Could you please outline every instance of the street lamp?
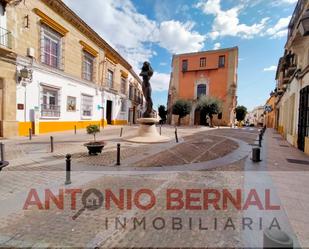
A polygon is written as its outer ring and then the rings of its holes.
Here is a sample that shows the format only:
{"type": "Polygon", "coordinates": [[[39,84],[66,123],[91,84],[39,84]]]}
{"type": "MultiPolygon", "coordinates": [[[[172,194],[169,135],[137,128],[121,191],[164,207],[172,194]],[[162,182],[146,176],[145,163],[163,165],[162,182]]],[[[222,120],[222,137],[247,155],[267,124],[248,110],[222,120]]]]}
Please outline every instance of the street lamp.
{"type": "Polygon", "coordinates": [[[302,36],[306,36],[309,35],[309,9],[307,10],[306,11],[304,15],[301,19],[299,25],[299,29],[302,36]]]}

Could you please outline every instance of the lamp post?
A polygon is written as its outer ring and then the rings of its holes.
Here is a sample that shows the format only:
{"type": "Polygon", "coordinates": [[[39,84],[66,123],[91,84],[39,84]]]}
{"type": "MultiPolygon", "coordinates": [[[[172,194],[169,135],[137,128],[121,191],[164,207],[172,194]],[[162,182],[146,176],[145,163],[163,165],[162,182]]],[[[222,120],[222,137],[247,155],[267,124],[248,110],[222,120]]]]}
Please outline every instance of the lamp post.
{"type": "Polygon", "coordinates": [[[306,11],[304,15],[301,19],[299,25],[299,30],[302,36],[306,36],[309,35],[309,9],[307,10],[306,11]]]}

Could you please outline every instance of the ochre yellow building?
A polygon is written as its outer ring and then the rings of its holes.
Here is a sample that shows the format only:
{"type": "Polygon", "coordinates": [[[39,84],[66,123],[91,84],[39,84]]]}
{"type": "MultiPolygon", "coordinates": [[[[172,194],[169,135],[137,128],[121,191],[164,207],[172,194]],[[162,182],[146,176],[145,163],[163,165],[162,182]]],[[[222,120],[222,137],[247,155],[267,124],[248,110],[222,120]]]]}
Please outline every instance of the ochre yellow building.
{"type": "MultiPolygon", "coordinates": [[[[129,114],[132,102],[129,98],[129,86],[135,82],[133,91],[143,98],[140,86],[141,82],[129,63],[101,37],[60,0],[28,0],[17,2],[0,0],[0,29],[5,38],[0,40],[0,119],[1,127],[0,136],[9,137],[19,135],[29,135],[29,129],[36,134],[59,131],[83,128],[90,124],[111,125],[123,125],[129,123],[129,114]]],[[[142,103],[138,103],[138,107],[142,110],[142,103]]]]}

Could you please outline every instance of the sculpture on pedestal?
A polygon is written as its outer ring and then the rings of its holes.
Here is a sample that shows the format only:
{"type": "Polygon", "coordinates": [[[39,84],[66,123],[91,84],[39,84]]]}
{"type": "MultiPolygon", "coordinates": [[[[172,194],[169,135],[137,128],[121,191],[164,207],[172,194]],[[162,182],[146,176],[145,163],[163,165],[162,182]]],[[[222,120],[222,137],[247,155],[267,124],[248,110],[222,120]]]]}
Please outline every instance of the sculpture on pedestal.
{"type": "Polygon", "coordinates": [[[140,75],[143,79],[142,86],[143,93],[146,101],[146,109],[142,116],[142,118],[138,119],[139,127],[137,133],[131,137],[124,138],[127,141],[139,143],[160,143],[167,142],[171,140],[171,138],[164,136],[159,134],[157,130],[156,125],[158,122],[158,118],[154,116],[152,96],[151,98],[152,90],[150,80],[154,73],[152,68],[149,62],[144,62],[140,75]]]}
{"type": "Polygon", "coordinates": [[[150,80],[153,75],[153,70],[149,62],[144,62],[143,65],[142,70],[140,74],[140,77],[141,75],[143,79],[142,88],[143,92],[146,102],[146,110],[143,114],[143,118],[152,118],[154,117],[153,112],[153,102],[151,96],[152,90],[150,82],[150,80]]]}

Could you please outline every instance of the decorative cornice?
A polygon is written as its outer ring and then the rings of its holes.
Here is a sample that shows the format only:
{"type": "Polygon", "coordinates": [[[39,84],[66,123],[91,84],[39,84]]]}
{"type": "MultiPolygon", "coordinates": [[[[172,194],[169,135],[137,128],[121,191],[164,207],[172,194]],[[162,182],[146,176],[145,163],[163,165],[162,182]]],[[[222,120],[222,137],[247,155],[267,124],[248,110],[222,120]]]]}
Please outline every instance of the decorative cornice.
{"type": "Polygon", "coordinates": [[[122,70],[120,70],[122,78],[123,77],[124,78],[128,78],[129,74],[128,76],[128,73],[122,70]]]}
{"type": "Polygon", "coordinates": [[[119,63],[118,62],[117,58],[110,53],[109,52],[105,52],[106,59],[110,62],[115,65],[119,63]]]}
{"type": "Polygon", "coordinates": [[[64,36],[70,31],[68,30],[60,24],[55,21],[40,10],[36,8],[33,9],[33,10],[41,19],[41,23],[43,23],[56,31],[63,36],[64,36]]]}
{"type": "Polygon", "coordinates": [[[78,42],[83,46],[83,50],[84,50],[93,56],[96,57],[98,56],[99,52],[93,48],[85,42],[81,40],[81,41],[78,42]]]}

